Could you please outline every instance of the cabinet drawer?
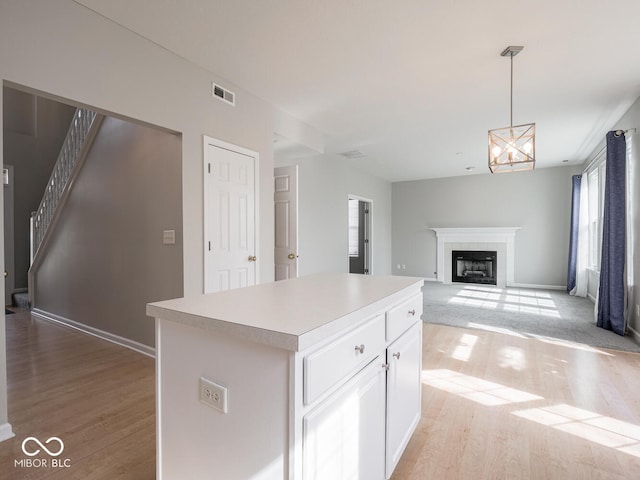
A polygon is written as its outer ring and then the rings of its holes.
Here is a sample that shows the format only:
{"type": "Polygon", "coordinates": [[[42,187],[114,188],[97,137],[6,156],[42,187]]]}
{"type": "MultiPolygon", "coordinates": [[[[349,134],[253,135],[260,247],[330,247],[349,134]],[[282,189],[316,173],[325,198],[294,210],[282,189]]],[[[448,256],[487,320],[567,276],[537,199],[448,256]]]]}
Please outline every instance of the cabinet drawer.
{"type": "Polygon", "coordinates": [[[416,321],[420,319],[423,309],[423,294],[419,293],[402,303],[392,308],[386,312],[386,341],[392,341],[399,337],[404,332],[416,321]]]}
{"type": "Polygon", "coordinates": [[[303,364],[303,386],[304,404],[312,404],[317,398],[334,385],[349,374],[366,365],[372,359],[376,357],[385,346],[385,332],[384,315],[379,315],[364,325],[347,334],[342,338],[305,357],[303,364]]]}

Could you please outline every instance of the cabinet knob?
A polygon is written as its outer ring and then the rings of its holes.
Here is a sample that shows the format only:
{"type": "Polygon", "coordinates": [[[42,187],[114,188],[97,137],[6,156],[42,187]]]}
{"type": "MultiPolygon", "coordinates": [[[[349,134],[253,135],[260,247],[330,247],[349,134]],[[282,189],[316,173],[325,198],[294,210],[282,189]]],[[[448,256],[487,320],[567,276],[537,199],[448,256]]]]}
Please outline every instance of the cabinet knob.
{"type": "Polygon", "coordinates": [[[401,353],[400,352],[396,352],[395,354],[394,352],[392,356],[399,360],[401,355],[401,353]]]}
{"type": "Polygon", "coordinates": [[[416,311],[414,310],[416,309],[411,309],[413,310],[408,311],[409,314],[413,316],[415,316],[416,311]]]}
{"type": "Polygon", "coordinates": [[[361,354],[363,354],[365,349],[365,345],[364,344],[360,344],[355,346],[355,350],[361,354]]]}

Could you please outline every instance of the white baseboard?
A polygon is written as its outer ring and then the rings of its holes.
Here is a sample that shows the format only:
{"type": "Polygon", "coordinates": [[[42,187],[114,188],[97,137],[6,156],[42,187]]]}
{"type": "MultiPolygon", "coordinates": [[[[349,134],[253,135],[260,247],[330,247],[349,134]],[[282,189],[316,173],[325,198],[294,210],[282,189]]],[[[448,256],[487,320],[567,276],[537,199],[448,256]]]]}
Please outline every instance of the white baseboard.
{"type": "Polygon", "coordinates": [[[640,332],[637,331],[633,328],[632,327],[628,327],[628,333],[636,343],[640,344],[640,332]]]}
{"type": "Polygon", "coordinates": [[[149,346],[96,328],[83,324],[49,312],[35,308],[31,310],[31,314],[44,320],[53,322],[82,332],[130,349],[153,358],[155,358],[156,354],[155,348],[149,346]]]}
{"type": "MultiPolygon", "coordinates": [[[[544,290],[566,290],[566,286],[550,285],[533,284],[513,283],[504,288],[524,288],[544,290]]],[[[457,282],[449,282],[447,283],[443,282],[439,282],[451,285],[479,285],[488,287],[499,288],[494,285],[488,284],[480,284],[457,282]]],[[[435,282],[439,281],[435,278],[424,278],[425,281],[435,282]]]]}
{"type": "Polygon", "coordinates": [[[508,288],[528,288],[532,289],[551,290],[566,290],[567,286],[557,285],[550,285],[532,284],[514,283],[506,287],[508,288]]]}
{"type": "Polygon", "coordinates": [[[11,424],[7,423],[5,423],[0,425],[0,442],[1,442],[14,437],[15,435],[12,430],[11,424]]]}

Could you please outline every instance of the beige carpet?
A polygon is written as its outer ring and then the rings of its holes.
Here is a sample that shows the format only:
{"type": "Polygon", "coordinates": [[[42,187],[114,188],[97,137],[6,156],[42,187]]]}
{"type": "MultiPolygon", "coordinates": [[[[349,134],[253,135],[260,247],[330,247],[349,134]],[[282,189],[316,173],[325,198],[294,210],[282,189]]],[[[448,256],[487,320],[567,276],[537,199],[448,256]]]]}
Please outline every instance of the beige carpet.
{"type": "Polygon", "coordinates": [[[425,282],[424,293],[424,314],[422,318],[426,322],[460,327],[490,330],[507,334],[537,337],[599,348],[613,349],[640,353],[640,346],[628,336],[623,337],[596,326],[594,316],[594,303],[587,299],[570,296],[565,291],[509,288],[501,289],[496,287],[471,284],[444,284],[433,282],[425,282]]]}

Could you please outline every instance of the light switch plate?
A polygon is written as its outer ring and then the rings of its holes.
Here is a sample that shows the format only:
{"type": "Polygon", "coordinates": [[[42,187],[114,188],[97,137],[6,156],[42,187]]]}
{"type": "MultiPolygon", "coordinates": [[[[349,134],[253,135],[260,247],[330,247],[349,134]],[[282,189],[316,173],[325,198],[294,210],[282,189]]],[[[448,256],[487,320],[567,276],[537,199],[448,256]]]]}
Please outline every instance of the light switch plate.
{"type": "Polygon", "coordinates": [[[175,230],[164,230],[163,233],[163,244],[175,244],[175,230]]]}

